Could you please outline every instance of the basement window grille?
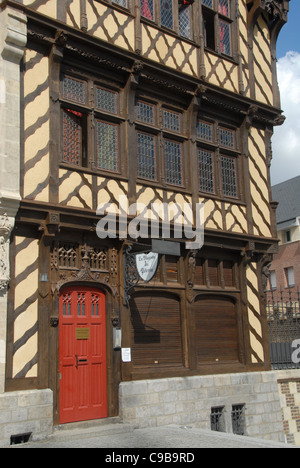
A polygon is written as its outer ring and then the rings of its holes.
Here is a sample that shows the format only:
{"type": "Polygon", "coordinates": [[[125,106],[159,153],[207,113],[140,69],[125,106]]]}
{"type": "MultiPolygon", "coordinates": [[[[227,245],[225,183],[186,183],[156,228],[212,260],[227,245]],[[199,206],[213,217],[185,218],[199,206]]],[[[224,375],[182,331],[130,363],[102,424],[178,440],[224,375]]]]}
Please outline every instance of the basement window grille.
{"type": "Polygon", "coordinates": [[[237,435],[245,435],[245,407],[244,403],[239,405],[233,405],[232,408],[232,425],[233,433],[237,435]]]}
{"type": "Polygon", "coordinates": [[[30,433],[26,433],[22,434],[12,435],[10,438],[10,445],[18,445],[28,443],[31,439],[32,435],[31,431],[30,433]]]}
{"type": "Polygon", "coordinates": [[[225,416],[224,411],[225,413],[225,407],[215,407],[211,409],[211,414],[210,418],[211,422],[211,429],[212,431],[221,432],[226,432],[225,429],[225,416]]]}

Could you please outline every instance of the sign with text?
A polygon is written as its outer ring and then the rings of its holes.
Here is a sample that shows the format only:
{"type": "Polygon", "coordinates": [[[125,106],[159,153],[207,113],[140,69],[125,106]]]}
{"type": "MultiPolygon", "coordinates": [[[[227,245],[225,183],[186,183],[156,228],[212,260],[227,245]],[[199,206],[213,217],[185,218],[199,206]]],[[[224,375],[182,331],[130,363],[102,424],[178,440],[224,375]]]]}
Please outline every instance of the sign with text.
{"type": "Polygon", "coordinates": [[[144,254],[137,254],[136,257],[136,265],[138,273],[141,278],[144,282],[149,282],[155,276],[157,269],[158,265],[159,255],[156,253],[150,252],[152,253],[144,254]]]}

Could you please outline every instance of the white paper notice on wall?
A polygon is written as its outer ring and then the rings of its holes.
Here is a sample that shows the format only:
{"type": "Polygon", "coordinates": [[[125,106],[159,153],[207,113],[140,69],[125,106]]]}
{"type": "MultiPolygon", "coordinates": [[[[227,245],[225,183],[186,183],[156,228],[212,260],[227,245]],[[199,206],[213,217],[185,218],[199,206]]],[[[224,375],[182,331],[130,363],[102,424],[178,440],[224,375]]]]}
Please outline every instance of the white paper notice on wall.
{"type": "Polygon", "coordinates": [[[122,348],[122,362],[131,362],[131,348],[122,348]]]}

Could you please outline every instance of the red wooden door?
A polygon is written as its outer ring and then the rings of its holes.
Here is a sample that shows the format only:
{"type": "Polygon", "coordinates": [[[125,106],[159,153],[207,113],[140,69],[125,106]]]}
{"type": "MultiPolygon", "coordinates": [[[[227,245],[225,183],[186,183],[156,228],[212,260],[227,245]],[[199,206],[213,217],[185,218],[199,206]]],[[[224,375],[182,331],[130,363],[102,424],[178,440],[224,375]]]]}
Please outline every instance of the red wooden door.
{"type": "Polygon", "coordinates": [[[105,311],[105,295],[97,290],[86,287],[67,287],[62,290],[60,297],[59,365],[60,381],[60,394],[59,398],[60,408],[60,423],[65,423],[103,418],[107,417],[107,381],[106,358],[106,334],[105,311]]]}

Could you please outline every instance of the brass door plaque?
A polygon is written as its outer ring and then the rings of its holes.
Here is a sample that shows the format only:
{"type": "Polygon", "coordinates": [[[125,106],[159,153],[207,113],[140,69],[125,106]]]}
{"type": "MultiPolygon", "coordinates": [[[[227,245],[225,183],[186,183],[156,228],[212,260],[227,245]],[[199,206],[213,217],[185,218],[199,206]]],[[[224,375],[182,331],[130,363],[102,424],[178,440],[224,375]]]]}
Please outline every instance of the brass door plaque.
{"type": "Polygon", "coordinates": [[[79,340],[88,340],[90,337],[90,329],[88,328],[76,328],[76,339],[79,340]]]}

